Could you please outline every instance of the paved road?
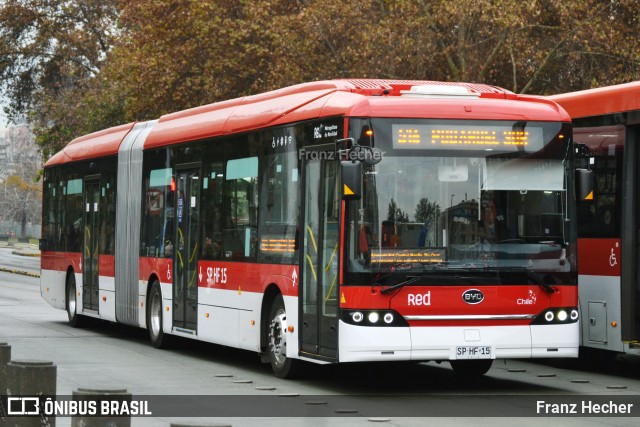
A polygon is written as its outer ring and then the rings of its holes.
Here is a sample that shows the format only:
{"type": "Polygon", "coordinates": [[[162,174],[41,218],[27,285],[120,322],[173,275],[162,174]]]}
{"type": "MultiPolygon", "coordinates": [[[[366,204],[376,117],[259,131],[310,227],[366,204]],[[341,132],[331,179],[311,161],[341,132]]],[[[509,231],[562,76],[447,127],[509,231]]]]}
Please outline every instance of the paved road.
{"type": "MultiPolygon", "coordinates": [[[[622,357],[614,363],[597,371],[577,370],[574,363],[536,363],[510,360],[496,362],[486,377],[476,380],[455,376],[447,364],[381,364],[316,367],[305,379],[292,381],[275,378],[267,365],[262,365],[254,353],[180,339],[171,351],[156,350],[149,345],[145,330],[95,321],[82,330],[67,326],[65,312],[51,308],[40,298],[38,278],[0,272],[0,342],[8,342],[12,349],[12,359],[41,359],[53,361],[58,367],[57,394],[68,395],[78,388],[124,388],[136,395],[171,395],[234,396],[229,404],[237,416],[198,420],[243,426],[354,425],[366,426],[377,420],[393,426],[454,425],[467,424],[493,426],[520,424],[538,426],[543,420],[539,418],[497,418],[496,408],[506,409],[505,415],[517,415],[519,410],[529,414],[535,404],[530,398],[509,403],[509,396],[536,395],[557,403],[558,395],[577,397],[592,395],[611,396],[616,401],[640,395],[640,358],[622,357]],[[332,400],[316,413],[329,415],[333,418],[307,417],[239,417],[252,414],[264,398],[290,399],[291,411],[304,409],[306,396],[356,396],[379,394],[397,396],[379,405],[393,403],[399,405],[418,400],[425,407],[444,412],[446,418],[402,417],[395,410],[390,416],[356,417],[366,412],[367,404],[362,399],[337,401],[332,400]],[[336,416],[339,409],[358,409],[359,413],[336,416]]],[[[576,416],[551,419],[550,425],[637,425],[639,419],[580,417],[576,416]]],[[[166,425],[181,420],[167,415],[133,419],[133,426],[166,425]]],[[[70,418],[58,418],[57,426],[70,425],[70,418]]],[[[306,405],[309,414],[316,410],[312,405],[306,405]]],[[[191,412],[186,408],[179,415],[188,416],[191,412]]]]}
{"type": "Polygon", "coordinates": [[[18,246],[7,247],[5,241],[0,246],[0,271],[22,273],[35,276],[39,275],[40,271],[40,263],[39,252],[34,245],[19,244],[18,246]]]}

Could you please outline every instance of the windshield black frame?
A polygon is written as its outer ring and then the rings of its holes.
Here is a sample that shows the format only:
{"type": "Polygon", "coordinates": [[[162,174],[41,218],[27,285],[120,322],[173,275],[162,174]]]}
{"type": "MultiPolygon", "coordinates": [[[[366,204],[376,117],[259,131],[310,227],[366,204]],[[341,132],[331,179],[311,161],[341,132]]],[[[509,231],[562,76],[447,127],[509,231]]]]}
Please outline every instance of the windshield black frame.
{"type": "MultiPolygon", "coordinates": [[[[358,144],[382,149],[383,159],[379,165],[365,165],[363,169],[363,200],[347,202],[345,226],[345,284],[376,284],[376,278],[388,276],[410,277],[414,274],[427,275],[445,269],[471,271],[493,269],[527,269],[553,276],[549,283],[574,283],[575,263],[573,257],[575,242],[575,225],[571,200],[573,196],[571,129],[567,122],[484,121],[380,118],[368,119],[351,118],[349,129],[350,135],[358,144]],[[449,127],[498,126],[525,129],[535,127],[541,130],[543,142],[526,147],[482,147],[447,149],[430,147],[418,149],[397,148],[397,125],[438,125],[444,123],[449,127]],[[405,170],[407,174],[402,191],[410,194],[404,198],[414,201],[412,205],[397,199],[398,190],[384,191],[384,179],[399,180],[405,170]],[[428,189],[446,185],[446,197],[419,197],[412,193],[428,187],[418,181],[430,182],[428,189]],[[475,180],[479,192],[468,191],[456,194],[453,188],[467,189],[461,183],[475,180]],[[532,172],[522,175],[519,181],[510,176],[511,170],[521,170],[523,166],[532,172]],[[461,176],[442,177],[456,168],[455,164],[465,164],[461,176]],[[421,167],[431,171],[418,179],[416,172],[421,167]],[[404,236],[418,244],[397,244],[404,236]],[[369,203],[374,192],[376,200],[384,193],[386,200],[369,203]],[[473,235],[462,238],[464,227],[473,231],[473,235]],[[515,190],[524,184],[534,190],[515,190]],[[516,165],[516,169],[509,170],[505,165],[516,165]],[[385,166],[392,172],[385,176],[385,166]],[[450,179],[451,183],[443,184],[443,179],[450,179]],[[536,212],[527,216],[527,209],[536,212]]],[[[522,275],[524,282],[531,282],[522,275]]]]}

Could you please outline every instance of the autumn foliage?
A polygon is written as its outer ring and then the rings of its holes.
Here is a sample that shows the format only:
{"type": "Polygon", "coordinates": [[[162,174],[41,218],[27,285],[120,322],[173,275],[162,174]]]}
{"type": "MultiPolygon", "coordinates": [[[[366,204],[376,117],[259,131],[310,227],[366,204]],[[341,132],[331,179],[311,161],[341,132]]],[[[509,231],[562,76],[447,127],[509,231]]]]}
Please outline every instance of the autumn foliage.
{"type": "Polygon", "coordinates": [[[640,21],[637,0],[532,0],[372,0],[366,1],[322,0],[214,0],[210,1],[164,0],[145,1],[91,0],[76,2],[60,0],[6,0],[0,7],[0,86],[10,101],[9,112],[13,117],[28,114],[46,157],[77,135],[125,122],[158,118],[165,113],[306,81],[346,77],[437,80],[479,82],[501,86],[519,93],[549,94],[638,80],[640,73],[640,21]]]}

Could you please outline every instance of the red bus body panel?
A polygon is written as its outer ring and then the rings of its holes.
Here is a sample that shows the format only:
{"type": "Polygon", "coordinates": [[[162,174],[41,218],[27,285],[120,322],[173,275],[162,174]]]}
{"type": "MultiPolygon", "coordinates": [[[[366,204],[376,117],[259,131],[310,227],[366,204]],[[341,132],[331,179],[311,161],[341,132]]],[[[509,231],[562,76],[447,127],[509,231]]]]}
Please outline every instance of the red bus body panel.
{"type": "Polygon", "coordinates": [[[80,253],[64,252],[51,252],[47,251],[41,253],[41,269],[45,270],[60,271],[65,271],[71,266],[76,273],[82,273],[82,256],[80,253]]]}
{"type": "Polygon", "coordinates": [[[640,109],[640,81],[630,83],[599,88],[582,91],[550,96],[546,98],[562,105],[572,118],[577,118],[594,116],[634,110],[640,109]]]}
{"type": "Polygon", "coordinates": [[[621,240],[616,238],[580,238],[578,241],[578,270],[581,275],[608,276],[620,277],[621,272],[620,266],[621,254],[621,240]]]}
{"type": "MultiPolygon", "coordinates": [[[[404,316],[420,315],[439,316],[464,314],[470,316],[494,315],[501,313],[512,315],[537,315],[550,307],[576,307],[578,302],[577,287],[572,285],[554,287],[555,292],[551,295],[537,285],[514,285],[486,286],[463,285],[459,286],[406,286],[394,294],[385,295],[370,287],[341,287],[342,297],[341,309],[392,309],[404,316]],[[481,289],[484,296],[481,304],[469,304],[463,301],[463,293],[471,289],[481,289]]],[[[413,326],[453,326],[457,325],[482,326],[529,325],[532,319],[510,320],[463,320],[457,321],[449,319],[445,321],[432,320],[408,322],[413,326]]]]}
{"type": "Polygon", "coordinates": [[[53,156],[46,162],[45,167],[66,163],[84,160],[112,155],[116,155],[121,143],[125,137],[136,123],[130,123],[100,131],[74,139],[62,150],[53,156]]]}

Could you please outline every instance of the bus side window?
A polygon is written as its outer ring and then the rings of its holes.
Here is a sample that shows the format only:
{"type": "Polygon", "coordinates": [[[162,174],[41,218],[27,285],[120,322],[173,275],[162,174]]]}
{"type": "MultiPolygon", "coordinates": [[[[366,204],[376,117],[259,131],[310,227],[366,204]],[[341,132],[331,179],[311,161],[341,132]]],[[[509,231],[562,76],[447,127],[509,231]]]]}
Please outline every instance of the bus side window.
{"type": "Polygon", "coordinates": [[[258,249],[259,260],[263,262],[276,263],[290,263],[297,259],[297,237],[299,209],[298,196],[298,159],[295,151],[287,151],[268,155],[263,158],[261,172],[259,236],[258,249]]]}
{"type": "Polygon", "coordinates": [[[141,250],[141,255],[148,257],[159,257],[172,256],[165,253],[167,242],[173,240],[174,195],[172,186],[173,174],[173,168],[165,168],[164,153],[161,149],[161,152],[150,153],[150,167],[145,172],[145,186],[144,209],[142,221],[141,250]]]}
{"type": "Polygon", "coordinates": [[[611,238],[620,236],[620,215],[622,203],[621,196],[625,129],[623,124],[599,124],[595,126],[588,120],[585,126],[578,123],[574,128],[574,139],[579,149],[578,156],[579,167],[589,169],[593,175],[594,186],[592,200],[583,201],[579,200],[577,205],[579,221],[577,223],[579,237],[590,237],[611,238]]]}
{"type": "Polygon", "coordinates": [[[224,174],[223,151],[219,144],[212,144],[205,147],[205,158],[213,159],[212,163],[207,163],[203,164],[203,174],[201,194],[202,220],[200,227],[200,237],[203,243],[203,250],[201,254],[201,259],[223,259],[222,226],[223,185],[225,181],[224,174]],[[211,239],[211,247],[209,253],[207,250],[207,239],[211,239]]]}
{"type": "Polygon", "coordinates": [[[224,218],[228,221],[225,225],[223,231],[224,255],[226,259],[242,261],[242,260],[255,259],[257,244],[257,235],[258,157],[247,157],[249,158],[233,159],[228,161],[226,167],[224,195],[226,211],[224,218]]]}

